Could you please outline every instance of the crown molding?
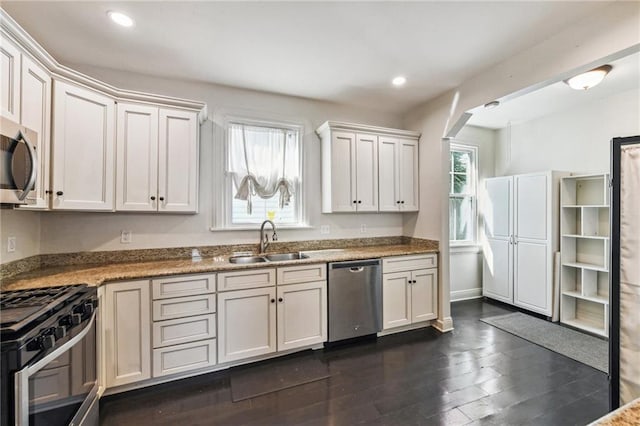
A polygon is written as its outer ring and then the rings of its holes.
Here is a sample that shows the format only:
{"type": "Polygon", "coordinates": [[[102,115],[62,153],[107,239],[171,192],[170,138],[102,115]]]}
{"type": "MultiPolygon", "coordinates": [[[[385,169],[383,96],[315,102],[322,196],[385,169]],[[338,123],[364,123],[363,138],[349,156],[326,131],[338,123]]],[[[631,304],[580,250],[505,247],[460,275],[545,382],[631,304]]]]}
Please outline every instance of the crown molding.
{"type": "Polygon", "coordinates": [[[384,135],[408,138],[413,139],[419,139],[421,135],[419,132],[390,128],[345,122],[335,121],[327,121],[317,128],[316,133],[320,135],[330,130],[335,132],[335,130],[365,133],[371,133],[380,135],[384,135]]]}

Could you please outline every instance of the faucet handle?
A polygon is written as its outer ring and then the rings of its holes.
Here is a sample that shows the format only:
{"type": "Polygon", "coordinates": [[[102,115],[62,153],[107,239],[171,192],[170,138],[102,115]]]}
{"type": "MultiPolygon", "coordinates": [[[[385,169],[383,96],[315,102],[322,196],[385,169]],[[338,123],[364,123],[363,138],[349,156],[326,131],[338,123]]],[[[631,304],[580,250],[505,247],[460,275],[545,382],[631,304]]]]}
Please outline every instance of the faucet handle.
{"type": "Polygon", "coordinates": [[[277,241],[278,239],[277,234],[275,231],[272,236],[272,241],[277,241]]]}

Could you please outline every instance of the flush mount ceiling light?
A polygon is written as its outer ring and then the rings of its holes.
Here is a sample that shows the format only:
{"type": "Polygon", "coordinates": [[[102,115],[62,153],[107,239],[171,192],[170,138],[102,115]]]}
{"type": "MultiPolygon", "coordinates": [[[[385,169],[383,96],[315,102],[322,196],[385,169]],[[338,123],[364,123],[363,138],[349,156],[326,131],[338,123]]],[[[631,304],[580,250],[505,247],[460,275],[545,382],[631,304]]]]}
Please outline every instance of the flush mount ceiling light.
{"type": "Polygon", "coordinates": [[[500,102],[496,100],[489,102],[485,104],[484,103],[484,108],[487,109],[493,109],[499,106],[500,104],[500,102]]]}
{"type": "Polygon", "coordinates": [[[124,27],[132,27],[134,24],[134,20],[125,14],[120,12],[113,11],[109,11],[107,14],[112,21],[117,24],[124,27]]]}
{"type": "Polygon", "coordinates": [[[406,83],[407,79],[403,76],[398,76],[394,78],[393,77],[392,83],[394,86],[399,87],[403,86],[406,83]]]}
{"type": "Polygon", "coordinates": [[[572,88],[576,90],[586,90],[591,88],[599,84],[612,69],[612,65],[604,65],[602,66],[570,78],[563,81],[572,88]]]}

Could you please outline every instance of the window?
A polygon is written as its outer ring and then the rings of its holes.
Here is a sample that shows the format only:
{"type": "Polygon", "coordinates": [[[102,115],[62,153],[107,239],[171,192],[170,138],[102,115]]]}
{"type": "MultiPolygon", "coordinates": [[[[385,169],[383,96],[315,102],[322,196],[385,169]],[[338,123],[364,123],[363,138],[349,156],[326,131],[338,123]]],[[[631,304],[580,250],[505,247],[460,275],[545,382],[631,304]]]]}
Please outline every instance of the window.
{"type": "Polygon", "coordinates": [[[476,243],[476,209],[477,151],[476,147],[451,143],[450,151],[450,169],[449,173],[450,179],[449,185],[450,187],[449,206],[450,240],[453,244],[465,244],[476,243]]]}
{"type": "Polygon", "coordinates": [[[281,227],[303,225],[302,202],[302,153],[300,140],[301,126],[243,120],[229,120],[226,127],[226,174],[225,181],[226,197],[225,228],[238,228],[259,224],[268,218],[281,227]]]}

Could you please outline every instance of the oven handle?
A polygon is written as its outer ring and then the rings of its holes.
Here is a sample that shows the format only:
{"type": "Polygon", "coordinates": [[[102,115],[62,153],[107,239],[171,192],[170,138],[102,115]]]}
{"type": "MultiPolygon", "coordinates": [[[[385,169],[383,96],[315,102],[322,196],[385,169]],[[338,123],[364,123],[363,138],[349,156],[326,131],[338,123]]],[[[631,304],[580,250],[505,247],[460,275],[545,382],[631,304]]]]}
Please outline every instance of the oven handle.
{"type": "Polygon", "coordinates": [[[37,155],[35,149],[22,133],[22,131],[19,131],[17,137],[16,135],[16,140],[25,144],[29,153],[30,159],[32,164],[31,173],[23,191],[19,196],[18,194],[18,200],[23,201],[27,197],[28,193],[34,189],[36,182],[37,176],[38,162],[37,155]]]}
{"type": "Polygon", "coordinates": [[[65,352],[70,349],[83,339],[88,334],[96,319],[96,311],[94,311],[90,320],[86,327],[78,334],[58,348],[37,362],[22,369],[15,374],[15,426],[28,426],[29,422],[29,378],[35,374],[49,363],[65,352]]]}

